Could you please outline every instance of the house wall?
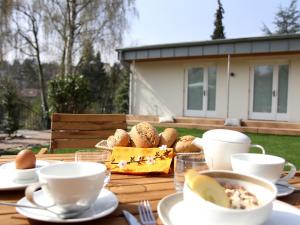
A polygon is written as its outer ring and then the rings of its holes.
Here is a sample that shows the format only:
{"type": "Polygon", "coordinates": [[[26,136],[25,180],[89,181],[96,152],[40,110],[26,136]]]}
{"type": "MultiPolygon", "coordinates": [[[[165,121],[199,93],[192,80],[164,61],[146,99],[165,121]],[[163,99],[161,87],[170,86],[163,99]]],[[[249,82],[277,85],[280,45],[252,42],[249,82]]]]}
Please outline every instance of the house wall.
{"type": "MultiPolygon", "coordinates": [[[[217,65],[217,71],[216,118],[227,118],[227,58],[216,58],[214,59],[190,59],[174,61],[165,61],[137,62],[131,66],[133,73],[131,87],[131,113],[143,115],[165,115],[184,116],[184,111],[185,97],[184,93],[185,89],[184,78],[186,68],[197,65],[217,65]]],[[[245,57],[231,57],[230,70],[235,75],[230,78],[229,107],[228,117],[235,118],[249,119],[250,91],[250,67],[255,63],[276,62],[285,61],[290,63],[288,113],[288,120],[292,122],[300,122],[300,103],[296,100],[300,99],[300,55],[292,55],[288,56],[267,56],[245,57]]]]}

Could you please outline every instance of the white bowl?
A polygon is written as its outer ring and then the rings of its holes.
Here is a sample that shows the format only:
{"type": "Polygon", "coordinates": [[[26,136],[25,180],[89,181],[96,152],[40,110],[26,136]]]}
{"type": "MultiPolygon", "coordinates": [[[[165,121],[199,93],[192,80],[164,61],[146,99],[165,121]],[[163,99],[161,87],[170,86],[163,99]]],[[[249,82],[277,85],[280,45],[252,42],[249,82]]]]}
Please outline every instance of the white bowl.
{"type": "Polygon", "coordinates": [[[190,189],[185,182],[183,194],[184,196],[184,203],[189,210],[192,216],[191,220],[202,221],[198,223],[205,224],[230,225],[236,224],[251,225],[258,225],[267,220],[272,210],[272,204],[277,194],[277,190],[273,183],[263,179],[254,176],[250,176],[228,171],[205,171],[200,173],[216,178],[220,183],[225,183],[242,186],[248,191],[255,195],[260,203],[260,206],[250,209],[231,209],[220,206],[205,200],[190,189]]]}

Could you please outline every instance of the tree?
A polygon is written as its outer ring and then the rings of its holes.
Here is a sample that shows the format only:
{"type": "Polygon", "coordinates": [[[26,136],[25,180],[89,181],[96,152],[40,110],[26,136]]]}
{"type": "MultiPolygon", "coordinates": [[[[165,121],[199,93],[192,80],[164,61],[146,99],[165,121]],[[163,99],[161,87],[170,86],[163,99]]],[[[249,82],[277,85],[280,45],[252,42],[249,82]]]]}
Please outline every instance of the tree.
{"type": "Polygon", "coordinates": [[[48,93],[49,103],[51,107],[51,112],[66,113],[83,113],[90,104],[90,92],[87,79],[81,75],[72,75],[67,77],[59,76],[49,82],[49,89],[48,93]]]}
{"type": "Polygon", "coordinates": [[[92,98],[91,101],[93,101],[97,112],[103,112],[105,107],[105,95],[107,83],[108,78],[104,67],[104,63],[101,61],[101,57],[99,51],[95,56],[92,41],[88,39],[84,41],[84,46],[82,54],[79,65],[77,69],[79,74],[82,74],[89,82],[90,89],[92,98]]]}
{"type": "Polygon", "coordinates": [[[114,102],[116,109],[117,112],[120,113],[124,113],[128,114],[129,108],[129,77],[130,71],[129,66],[125,66],[122,70],[123,81],[120,84],[115,93],[114,102]]]}
{"type": "Polygon", "coordinates": [[[12,81],[12,80],[7,77],[4,77],[4,78],[0,80],[0,92],[1,110],[3,113],[3,120],[0,121],[1,129],[3,129],[9,136],[19,129],[20,109],[20,98],[17,92],[17,89],[15,85],[12,81]]]}
{"type": "Polygon", "coordinates": [[[13,20],[15,25],[14,33],[19,42],[21,42],[14,46],[25,55],[36,58],[37,66],[39,80],[39,84],[41,96],[41,105],[43,114],[42,119],[45,127],[48,128],[50,125],[50,121],[48,105],[47,100],[46,87],[44,79],[44,73],[41,60],[41,53],[40,28],[43,22],[43,15],[41,9],[41,0],[34,0],[30,1],[19,1],[15,3],[14,10],[14,16],[13,20]]]}
{"type": "Polygon", "coordinates": [[[10,29],[9,24],[10,18],[12,14],[13,4],[13,0],[0,0],[0,42],[0,62],[3,61],[5,53],[5,49],[7,40],[10,35],[10,29]]]}
{"type": "Polygon", "coordinates": [[[223,14],[225,13],[224,9],[220,0],[218,0],[218,8],[215,14],[215,23],[214,21],[215,28],[213,34],[211,36],[212,39],[225,39],[224,27],[222,22],[223,18],[223,14]]]}
{"type": "Polygon", "coordinates": [[[282,8],[284,7],[280,6],[278,11],[275,16],[274,20],[275,30],[274,32],[271,31],[269,27],[264,24],[262,29],[263,33],[267,35],[280,34],[288,34],[300,32],[300,12],[297,8],[297,0],[292,0],[290,4],[287,8],[282,8]]]}
{"type": "Polygon", "coordinates": [[[64,75],[71,75],[73,72],[74,57],[82,47],[83,41],[88,39],[98,47],[104,49],[114,49],[115,46],[122,41],[124,31],[128,26],[128,22],[127,15],[132,12],[135,13],[135,0],[66,0],[62,1],[54,0],[44,0],[44,10],[46,14],[45,21],[45,32],[54,39],[59,39],[62,47],[61,58],[61,70],[64,75]]]}

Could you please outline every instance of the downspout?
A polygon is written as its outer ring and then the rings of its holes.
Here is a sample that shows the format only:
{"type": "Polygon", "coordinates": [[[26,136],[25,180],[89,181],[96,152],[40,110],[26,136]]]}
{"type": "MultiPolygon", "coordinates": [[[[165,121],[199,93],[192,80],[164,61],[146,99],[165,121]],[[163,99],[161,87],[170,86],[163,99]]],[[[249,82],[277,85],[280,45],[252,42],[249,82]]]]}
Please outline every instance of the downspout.
{"type": "Polygon", "coordinates": [[[132,85],[133,79],[133,77],[135,73],[135,60],[133,60],[132,63],[132,68],[129,79],[129,114],[132,114],[132,102],[133,102],[132,98],[133,94],[132,95],[133,87],[132,89],[133,83],[132,85]]]}
{"type": "Polygon", "coordinates": [[[230,91],[230,54],[228,54],[227,59],[227,109],[226,118],[229,118],[229,107],[230,91]]]}

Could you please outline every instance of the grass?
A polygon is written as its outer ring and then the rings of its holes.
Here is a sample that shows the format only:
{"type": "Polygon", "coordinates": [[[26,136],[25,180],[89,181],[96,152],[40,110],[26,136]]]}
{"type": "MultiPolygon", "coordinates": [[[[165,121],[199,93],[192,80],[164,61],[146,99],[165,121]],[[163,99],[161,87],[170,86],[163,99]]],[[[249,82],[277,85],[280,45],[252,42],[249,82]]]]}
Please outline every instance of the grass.
{"type": "MultiPolygon", "coordinates": [[[[280,135],[258,134],[252,134],[248,133],[247,135],[251,138],[252,143],[262,145],[265,149],[267,154],[279,156],[284,158],[288,161],[292,163],[300,170],[300,136],[288,136],[280,135]]],[[[192,135],[198,137],[202,137],[202,135],[205,131],[197,129],[193,129],[177,128],[179,136],[188,135],[192,135]]],[[[55,153],[72,153],[77,151],[80,149],[60,149],[55,151],[55,153]]],[[[36,153],[42,148],[40,147],[33,147],[32,150],[36,153]]],[[[158,133],[165,129],[157,127],[158,133]]],[[[258,152],[258,150],[253,148],[249,152],[258,152]]],[[[19,151],[9,151],[15,154],[19,151]]],[[[95,150],[94,148],[90,150],[95,150]]]]}

